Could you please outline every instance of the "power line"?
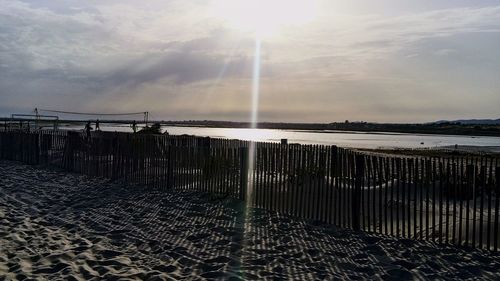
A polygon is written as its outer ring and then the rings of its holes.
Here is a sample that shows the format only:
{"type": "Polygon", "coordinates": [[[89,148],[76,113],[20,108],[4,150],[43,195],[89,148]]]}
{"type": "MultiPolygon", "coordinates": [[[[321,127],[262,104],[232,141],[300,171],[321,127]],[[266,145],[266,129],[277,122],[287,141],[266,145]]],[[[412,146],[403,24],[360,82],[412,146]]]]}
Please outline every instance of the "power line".
{"type": "Polygon", "coordinates": [[[98,115],[105,116],[115,116],[134,115],[144,115],[148,113],[149,112],[142,112],[122,113],[90,113],[78,112],[64,111],[54,110],[42,109],[38,109],[38,111],[50,112],[55,113],[69,114],[78,115],[87,115],[100,116],[98,115]]]}

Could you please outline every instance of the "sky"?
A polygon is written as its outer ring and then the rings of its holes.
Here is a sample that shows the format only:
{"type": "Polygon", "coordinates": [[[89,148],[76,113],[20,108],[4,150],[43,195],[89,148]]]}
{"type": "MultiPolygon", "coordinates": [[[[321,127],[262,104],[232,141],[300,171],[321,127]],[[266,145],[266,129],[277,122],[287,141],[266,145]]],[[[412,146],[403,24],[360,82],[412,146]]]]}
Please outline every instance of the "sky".
{"type": "MultiPolygon", "coordinates": [[[[481,118],[500,118],[500,2],[481,0],[381,0],[377,1],[295,0],[299,8],[282,0],[256,1],[262,5],[254,9],[235,10],[222,0],[151,0],[147,1],[65,0],[0,0],[0,116],[8,116],[12,113],[30,113],[36,108],[84,112],[104,112],[111,113],[149,111],[154,120],[215,120],[248,121],[251,115],[253,62],[256,36],[261,39],[259,120],[278,122],[334,122],[338,121],[423,122],[446,119],[481,118]],[[310,12],[306,20],[294,21],[297,11],[310,12]],[[251,26],[257,23],[263,31],[258,36],[251,26]],[[275,24],[288,16],[293,19],[275,24]]],[[[244,7],[244,0],[236,0],[244,7]]]]}

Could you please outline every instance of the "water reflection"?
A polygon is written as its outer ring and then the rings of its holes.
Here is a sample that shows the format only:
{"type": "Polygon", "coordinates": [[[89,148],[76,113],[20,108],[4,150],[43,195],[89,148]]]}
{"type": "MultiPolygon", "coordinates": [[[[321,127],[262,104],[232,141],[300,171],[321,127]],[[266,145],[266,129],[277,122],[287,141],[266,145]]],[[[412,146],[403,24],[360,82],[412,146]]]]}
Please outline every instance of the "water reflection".
{"type": "Polygon", "coordinates": [[[377,148],[381,147],[390,148],[418,148],[431,147],[452,146],[456,144],[463,146],[496,146],[500,148],[500,137],[482,137],[414,134],[380,133],[347,132],[335,131],[304,131],[260,129],[208,128],[180,127],[166,127],[165,129],[171,134],[188,134],[204,136],[248,140],[277,142],[284,138],[288,139],[290,143],[313,144],[336,145],[344,147],[369,148],[377,148]]]}
{"type": "MultiPolygon", "coordinates": [[[[163,129],[174,135],[179,135],[186,134],[190,135],[207,136],[217,138],[223,138],[273,142],[278,142],[283,138],[289,139],[289,143],[336,145],[344,147],[369,148],[421,148],[432,147],[453,146],[456,144],[460,146],[471,146],[494,147],[500,151],[500,137],[461,136],[410,134],[386,133],[341,132],[343,131],[305,131],[262,129],[217,128],[193,127],[163,127],[163,129]]],[[[101,126],[102,130],[115,131],[121,131],[132,132],[130,126],[101,126]]]]}

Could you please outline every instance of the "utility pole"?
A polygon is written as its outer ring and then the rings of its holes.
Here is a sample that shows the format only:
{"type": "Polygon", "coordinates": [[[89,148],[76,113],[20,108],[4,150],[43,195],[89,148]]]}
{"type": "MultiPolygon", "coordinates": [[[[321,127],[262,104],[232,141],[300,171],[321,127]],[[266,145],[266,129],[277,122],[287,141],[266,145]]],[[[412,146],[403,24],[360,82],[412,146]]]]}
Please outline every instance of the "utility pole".
{"type": "Polygon", "coordinates": [[[39,117],[38,108],[36,108],[34,109],[35,117],[35,128],[38,128],[39,124],[39,117]]]}
{"type": "Polygon", "coordinates": [[[145,111],[147,112],[144,112],[144,120],[146,128],[148,126],[149,112],[145,111]]]}

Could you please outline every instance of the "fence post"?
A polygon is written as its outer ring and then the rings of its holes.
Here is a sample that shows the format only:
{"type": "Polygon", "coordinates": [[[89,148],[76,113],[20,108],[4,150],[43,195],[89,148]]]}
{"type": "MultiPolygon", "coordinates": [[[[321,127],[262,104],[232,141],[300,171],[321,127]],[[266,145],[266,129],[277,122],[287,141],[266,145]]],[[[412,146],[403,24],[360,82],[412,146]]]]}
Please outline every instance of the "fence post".
{"type": "Polygon", "coordinates": [[[365,157],[362,155],[356,155],[355,160],[355,184],[353,189],[352,187],[352,226],[353,230],[358,231],[360,230],[360,218],[361,196],[361,191],[363,180],[365,169],[365,157]]]}
{"type": "Polygon", "coordinates": [[[77,132],[75,132],[69,131],[67,135],[65,151],[64,150],[65,155],[63,157],[64,161],[63,166],[69,171],[73,171],[74,167],[74,150],[78,136],[79,136],[77,132]]]}
{"type": "Polygon", "coordinates": [[[339,176],[340,172],[340,168],[338,164],[338,148],[336,145],[332,145],[331,148],[332,153],[331,154],[331,169],[332,177],[336,178],[337,177],[339,176]]]}
{"type": "Polygon", "coordinates": [[[212,191],[212,186],[213,169],[210,155],[211,149],[211,138],[209,137],[204,137],[202,140],[202,154],[201,159],[202,157],[203,173],[203,178],[202,176],[204,186],[202,190],[207,191],[212,191]]]}
{"type": "Polygon", "coordinates": [[[40,138],[41,136],[41,146],[40,144],[41,150],[41,160],[44,164],[48,164],[48,157],[49,143],[51,139],[50,140],[50,135],[48,135],[41,133],[40,138]]]}
{"type": "Polygon", "coordinates": [[[499,222],[499,210],[500,182],[500,167],[496,167],[495,174],[496,178],[495,189],[496,198],[495,199],[495,205],[494,226],[494,233],[493,237],[494,241],[494,247],[493,252],[497,252],[498,248],[499,232],[498,234],[499,222]]]}
{"type": "Polygon", "coordinates": [[[3,156],[4,145],[4,141],[3,141],[6,129],[4,132],[0,132],[0,159],[3,159],[4,155],[3,156]]]}
{"type": "Polygon", "coordinates": [[[113,138],[111,142],[112,144],[111,151],[106,152],[112,154],[112,163],[111,176],[112,180],[117,180],[120,175],[119,176],[120,165],[123,165],[118,158],[120,148],[119,147],[120,143],[118,140],[118,135],[115,131],[113,138]]]}
{"type": "Polygon", "coordinates": [[[39,165],[40,163],[40,138],[41,134],[37,133],[34,133],[34,163],[35,165],[39,165]]]}
{"type": "Polygon", "coordinates": [[[248,169],[249,153],[248,148],[244,147],[240,147],[240,200],[246,200],[247,191],[248,187],[248,169]]]}
{"type": "MultiPolygon", "coordinates": [[[[467,190],[460,195],[463,196],[468,200],[473,200],[473,212],[476,212],[476,206],[475,189],[476,185],[475,181],[476,177],[476,165],[466,165],[466,176],[467,190]]],[[[466,215],[466,229],[472,229],[472,239],[471,243],[473,248],[475,247],[475,240],[476,236],[475,229],[475,225],[471,226],[469,219],[469,212],[466,215]]],[[[465,246],[468,247],[469,245],[469,237],[467,232],[466,237],[465,246]]],[[[475,221],[472,222],[475,224],[475,221]]],[[[468,209],[468,203],[467,206],[468,209]]]]}
{"type": "Polygon", "coordinates": [[[2,146],[3,150],[4,149],[3,153],[4,155],[4,159],[13,160],[14,152],[15,147],[13,145],[14,143],[13,138],[14,140],[14,136],[13,132],[9,132],[8,135],[4,136],[6,137],[3,145],[2,146]]]}
{"type": "Polygon", "coordinates": [[[468,186],[468,190],[463,193],[466,193],[461,195],[466,196],[469,200],[469,194],[471,194],[472,199],[475,200],[475,189],[476,183],[475,185],[476,177],[476,166],[474,165],[468,165],[466,166],[467,180],[468,186]]]}
{"type": "Polygon", "coordinates": [[[167,189],[173,189],[173,171],[174,171],[172,166],[173,164],[174,163],[172,158],[174,154],[173,155],[173,151],[174,147],[173,144],[169,144],[168,148],[168,152],[167,169],[167,189]]]}
{"type": "Polygon", "coordinates": [[[23,139],[25,145],[24,156],[23,162],[30,165],[33,164],[33,154],[34,156],[33,147],[33,136],[29,131],[23,136],[22,140],[23,139]]]}

